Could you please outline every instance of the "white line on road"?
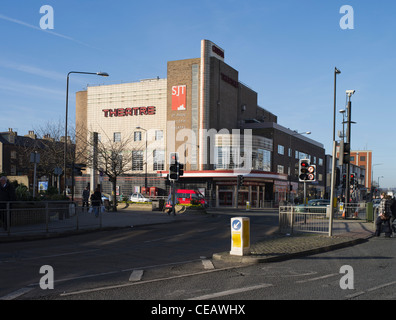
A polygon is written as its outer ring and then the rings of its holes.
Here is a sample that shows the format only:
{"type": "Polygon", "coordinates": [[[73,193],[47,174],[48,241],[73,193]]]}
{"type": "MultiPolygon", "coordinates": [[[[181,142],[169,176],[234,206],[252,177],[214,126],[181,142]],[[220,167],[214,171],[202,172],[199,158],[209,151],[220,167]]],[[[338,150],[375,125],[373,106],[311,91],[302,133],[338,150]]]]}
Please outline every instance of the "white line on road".
{"type": "Polygon", "coordinates": [[[371,288],[367,289],[366,291],[362,291],[349,295],[346,296],[347,299],[354,298],[358,296],[363,295],[363,294],[378,290],[389,286],[394,285],[396,284],[396,281],[395,281],[388,283],[371,288]]]}
{"type": "Polygon", "coordinates": [[[123,288],[126,287],[130,287],[135,285],[139,285],[164,281],[183,278],[188,277],[215,272],[233,269],[236,267],[234,266],[230,267],[227,267],[219,269],[214,269],[198,272],[169,277],[156,279],[142,281],[129,283],[118,285],[114,285],[95,288],[77,291],[71,292],[66,292],[59,295],[61,296],[68,296],[82,294],[106,290],[123,288]]]}
{"type": "Polygon", "coordinates": [[[129,279],[130,282],[133,282],[140,281],[143,275],[144,271],[145,270],[133,270],[133,271],[130,276],[129,279]]]}
{"type": "Polygon", "coordinates": [[[35,289],[34,287],[25,287],[10,293],[5,296],[1,297],[0,296],[0,300],[12,300],[17,298],[22,295],[31,291],[35,289]]]}
{"type": "Polygon", "coordinates": [[[2,263],[9,262],[27,261],[32,260],[38,259],[49,258],[65,256],[77,254],[87,253],[94,252],[99,250],[101,249],[92,249],[88,250],[78,251],[64,253],[58,254],[49,255],[43,256],[39,256],[24,258],[17,259],[13,260],[9,260],[1,261],[2,263]]]}
{"type": "Polygon", "coordinates": [[[204,269],[211,270],[209,269],[213,269],[215,268],[211,260],[207,259],[203,259],[205,260],[202,260],[202,262],[204,269]]]}
{"type": "Polygon", "coordinates": [[[206,300],[214,298],[218,298],[221,297],[235,294],[249,291],[256,290],[264,288],[274,286],[271,284],[263,284],[259,285],[247,287],[234,289],[219,292],[191,298],[187,300],[206,300]]]}
{"type": "Polygon", "coordinates": [[[336,276],[340,275],[337,273],[333,273],[335,274],[330,274],[319,277],[307,279],[305,280],[296,281],[296,283],[304,283],[313,281],[320,280],[328,278],[335,276],[336,276]]]}

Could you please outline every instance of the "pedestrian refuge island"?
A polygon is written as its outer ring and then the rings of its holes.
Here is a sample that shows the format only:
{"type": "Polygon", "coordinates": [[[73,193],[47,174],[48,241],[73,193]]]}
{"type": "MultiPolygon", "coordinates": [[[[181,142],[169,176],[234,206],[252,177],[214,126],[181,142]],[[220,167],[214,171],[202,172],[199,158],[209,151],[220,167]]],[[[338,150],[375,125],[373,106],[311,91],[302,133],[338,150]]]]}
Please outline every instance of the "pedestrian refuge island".
{"type": "Polygon", "coordinates": [[[231,219],[231,248],[230,255],[234,255],[241,256],[250,254],[250,219],[246,217],[236,217],[231,219]]]}

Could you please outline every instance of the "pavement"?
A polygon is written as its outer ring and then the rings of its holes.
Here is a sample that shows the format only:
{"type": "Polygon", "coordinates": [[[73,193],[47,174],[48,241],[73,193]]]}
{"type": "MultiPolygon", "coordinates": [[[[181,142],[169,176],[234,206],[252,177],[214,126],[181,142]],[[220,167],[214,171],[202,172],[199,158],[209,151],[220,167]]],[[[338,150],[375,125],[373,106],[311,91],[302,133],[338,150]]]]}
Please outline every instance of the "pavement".
{"type": "MultiPolygon", "coordinates": [[[[344,219],[340,220],[335,219],[333,222],[333,235],[324,234],[302,233],[286,234],[274,233],[250,244],[250,249],[249,254],[243,256],[231,255],[229,251],[217,253],[213,253],[212,259],[229,263],[259,263],[279,261],[328,251],[358,244],[366,241],[373,236],[375,226],[373,222],[367,222],[363,220],[344,219]]],[[[161,212],[148,210],[143,211],[129,207],[119,206],[117,213],[111,212],[103,214],[101,230],[132,227],[147,225],[166,223],[206,218],[211,215],[222,214],[230,214],[234,216],[259,215],[264,215],[265,210],[253,210],[247,214],[243,210],[211,209],[208,214],[200,212],[184,212],[180,213],[175,216],[169,216],[161,212]]],[[[98,230],[98,228],[87,227],[89,228],[81,228],[78,232],[69,230],[59,231],[55,233],[51,233],[35,232],[34,229],[27,234],[20,234],[6,235],[4,231],[0,236],[0,242],[17,241],[25,241],[39,238],[87,232],[94,230],[98,230]]]]}
{"type": "Polygon", "coordinates": [[[232,255],[228,252],[214,253],[213,259],[226,262],[241,263],[247,263],[251,264],[280,261],[329,251],[355,245],[366,241],[373,236],[374,228],[374,223],[360,220],[342,220],[338,221],[334,221],[332,237],[327,234],[304,233],[286,234],[274,234],[250,245],[250,253],[242,256],[232,255]]]}

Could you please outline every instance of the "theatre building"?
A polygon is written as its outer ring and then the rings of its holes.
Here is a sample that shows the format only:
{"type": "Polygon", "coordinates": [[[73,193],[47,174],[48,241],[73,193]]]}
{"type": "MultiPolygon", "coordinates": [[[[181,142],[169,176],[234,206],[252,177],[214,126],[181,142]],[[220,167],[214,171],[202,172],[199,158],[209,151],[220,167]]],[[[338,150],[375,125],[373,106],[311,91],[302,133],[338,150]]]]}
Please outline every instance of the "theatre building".
{"type": "MultiPolygon", "coordinates": [[[[169,156],[170,152],[178,152],[180,162],[185,164],[184,174],[177,183],[179,188],[199,189],[213,206],[236,206],[237,175],[244,175],[244,183],[239,189],[239,205],[248,201],[255,207],[296,197],[301,187],[295,177],[295,166],[301,154],[317,161],[317,169],[320,174],[325,174],[319,159],[324,159],[324,146],[277,124],[277,116],[258,105],[257,93],[239,80],[239,72],[227,64],[225,50],[208,40],[202,40],[200,58],[172,61],[167,62],[167,79],[154,78],[131,83],[97,86],[89,86],[86,91],[76,92],[76,128],[85,128],[89,133],[88,140],[95,131],[99,139],[110,138],[114,143],[130,139],[128,151],[132,155],[129,173],[117,178],[118,192],[126,196],[137,191],[145,192],[152,188],[160,195],[167,195],[169,191],[167,180],[169,156]],[[280,156],[278,142],[283,144],[284,154],[280,156]]],[[[106,177],[101,177],[99,171],[88,169],[85,175],[76,179],[76,196],[89,183],[95,186],[100,183],[104,193],[110,193],[111,187],[106,177]]],[[[312,186],[320,194],[323,190],[323,181],[318,181],[312,186]]]]}

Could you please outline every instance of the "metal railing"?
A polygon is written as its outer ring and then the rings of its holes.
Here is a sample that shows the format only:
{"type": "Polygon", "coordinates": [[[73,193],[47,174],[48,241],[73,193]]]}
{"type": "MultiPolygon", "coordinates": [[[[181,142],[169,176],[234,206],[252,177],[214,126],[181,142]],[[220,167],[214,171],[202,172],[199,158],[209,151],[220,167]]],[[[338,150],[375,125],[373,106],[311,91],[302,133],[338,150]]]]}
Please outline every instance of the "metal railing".
{"type": "Polygon", "coordinates": [[[326,208],[320,208],[313,206],[297,207],[299,206],[279,206],[279,228],[281,233],[286,233],[301,232],[324,233],[328,233],[329,227],[329,220],[327,219],[327,215],[326,208]]]}
{"type": "MultiPolygon", "coordinates": [[[[329,233],[329,228],[330,206],[325,207],[317,206],[279,206],[279,231],[282,233],[304,232],[315,233],[329,233]]],[[[345,206],[334,208],[333,213],[333,219],[351,219],[368,220],[368,216],[367,203],[352,203],[345,206]]]]}
{"type": "Polygon", "coordinates": [[[14,202],[0,202],[0,236],[5,236],[13,234],[23,234],[42,233],[57,232],[67,230],[77,230],[88,227],[93,228],[98,227],[102,227],[102,215],[100,210],[97,218],[93,213],[88,212],[88,208],[79,207],[76,202],[66,201],[52,201],[20,202],[16,201],[14,202]]]}

